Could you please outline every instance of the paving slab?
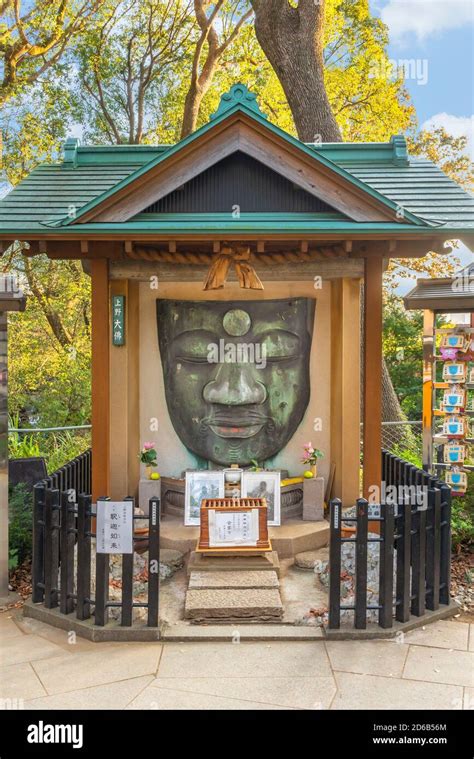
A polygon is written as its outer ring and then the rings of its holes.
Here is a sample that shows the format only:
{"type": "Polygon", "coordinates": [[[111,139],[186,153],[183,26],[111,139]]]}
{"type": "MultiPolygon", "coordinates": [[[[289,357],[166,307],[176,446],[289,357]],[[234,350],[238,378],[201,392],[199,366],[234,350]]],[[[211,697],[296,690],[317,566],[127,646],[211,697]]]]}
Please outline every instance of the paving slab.
{"type": "Polygon", "coordinates": [[[153,687],[168,690],[178,690],[209,696],[228,698],[245,699],[264,704],[270,704],[289,708],[312,709],[328,709],[336,692],[336,685],[333,677],[284,677],[242,678],[237,677],[199,678],[180,679],[178,687],[175,678],[167,678],[159,677],[152,682],[153,687]]]}
{"type": "Polygon", "coordinates": [[[241,677],[245,678],[274,677],[276,672],[281,677],[308,677],[317,676],[328,677],[332,675],[327,655],[323,645],[297,641],[268,643],[258,642],[229,643],[219,642],[210,645],[206,642],[186,644],[173,643],[165,644],[158,671],[157,677],[188,679],[194,677],[241,677]]]}
{"type": "Polygon", "coordinates": [[[30,663],[22,663],[0,668],[0,699],[18,699],[22,701],[33,698],[45,695],[47,693],[30,663]]]}
{"type": "Polygon", "coordinates": [[[464,699],[463,706],[464,710],[474,710],[474,688],[466,687],[464,690],[464,699]]]}
{"type": "Polygon", "coordinates": [[[470,630],[469,639],[469,651],[470,651],[474,652],[474,624],[470,624],[469,626],[470,630]]]}
{"type": "Polygon", "coordinates": [[[8,637],[2,641],[0,648],[0,666],[6,666],[24,662],[43,659],[49,657],[53,657],[63,652],[61,648],[55,644],[45,639],[32,635],[23,635],[8,637]]]}
{"type": "Polygon", "coordinates": [[[405,638],[406,643],[426,646],[460,650],[464,651],[468,651],[469,624],[451,621],[439,621],[406,633],[405,638]]]}
{"type": "Polygon", "coordinates": [[[2,612],[0,615],[0,640],[5,640],[12,637],[21,637],[23,633],[16,623],[15,618],[10,615],[7,616],[7,612],[2,612]]]}
{"type": "Polygon", "coordinates": [[[369,674],[397,678],[401,677],[409,648],[408,646],[394,641],[327,641],[326,646],[333,670],[355,673],[369,674]]]}
{"type": "Polygon", "coordinates": [[[462,708],[462,688],[458,686],[411,681],[397,678],[391,678],[362,674],[336,672],[335,677],[338,690],[331,706],[331,710],[362,710],[366,709],[375,710],[450,710],[462,708]]]}
{"type": "Polygon", "coordinates": [[[405,667],[403,677],[407,679],[419,680],[429,682],[447,683],[455,685],[474,687],[474,654],[469,652],[426,647],[414,645],[410,648],[405,667]]]}
{"type": "Polygon", "coordinates": [[[279,588],[279,582],[276,572],[260,571],[192,571],[189,580],[189,589],[218,589],[249,588],[253,589],[262,588],[279,588]]]}
{"type": "Polygon", "coordinates": [[[189,590],[186,595],[185,608],[185,617],[194,619],[237,618],[251,618],[255,619],[270,618],[280,619],[283,613],[283,607],[278,589],[213,589],[211,590],[189,590]]]}
{"type": "Polygon", "coordinates": [[[25,702],[25,709],[40,710],[54,710],[58,709],[79,710],[90,710],[123,709],[147,687],[153,680],[152,674],[147,676],[132,678],[120,682],[81,689],[32,699],[25,702]]]}
{"type": "Polygon", "coordinates": [[[129,678],[156,674],[162,647],[159,643],[125,644],[100,644],[95,652],[89,653],[63,654],[44,661],[38,661],[34,663],[34,668],[49,694],[61,693],[104,684],[125,680],[129,678]]]}
{"type": "Polygon", "coordinates": [[[248,699],[243,700],[210,696],[179,690],[167,690],[149,686],[127,707],[127,710],[143,709],[156,710],[249,710],[279,710],[287,708],[264,703],[254,702],[248,699]]]}

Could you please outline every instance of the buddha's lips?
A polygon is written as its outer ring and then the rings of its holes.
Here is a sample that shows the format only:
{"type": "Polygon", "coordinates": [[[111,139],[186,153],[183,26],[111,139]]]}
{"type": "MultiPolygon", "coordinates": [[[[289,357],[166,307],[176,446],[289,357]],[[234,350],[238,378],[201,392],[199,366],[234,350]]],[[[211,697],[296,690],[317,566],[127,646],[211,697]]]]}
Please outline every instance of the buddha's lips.
{"type": "Polygon", "coordinates": [[[254,436],[263,428],[265,422],[264,420],[261,424],[241,425],[224,425],[208,424],[213,433],[222,438],[248,438],[254,436]]]}

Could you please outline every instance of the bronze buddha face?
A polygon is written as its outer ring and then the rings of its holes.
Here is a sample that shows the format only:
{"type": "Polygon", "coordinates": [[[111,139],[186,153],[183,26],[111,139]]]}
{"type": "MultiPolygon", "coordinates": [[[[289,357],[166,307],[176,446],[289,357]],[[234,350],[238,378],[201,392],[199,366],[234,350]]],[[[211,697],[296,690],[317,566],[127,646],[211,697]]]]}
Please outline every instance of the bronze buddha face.
{"type": "Polygon", "coordinates": [[[225,302],[157,300],[158,331],[167,405],[174,429],[185,446],[197,456],[220,465],[235,463],[245,466],[255,460],[262,462],[277,454],[293,436],[306,410],[310,392],[309,363],[314,317],[315,301],[306,297],[282,300],[225,302]]]}

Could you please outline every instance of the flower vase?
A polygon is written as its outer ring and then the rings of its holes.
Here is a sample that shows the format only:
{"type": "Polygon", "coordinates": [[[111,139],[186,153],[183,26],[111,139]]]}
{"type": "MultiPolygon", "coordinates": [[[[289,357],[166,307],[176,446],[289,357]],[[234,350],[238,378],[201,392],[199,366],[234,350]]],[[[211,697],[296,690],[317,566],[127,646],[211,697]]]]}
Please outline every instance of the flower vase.
{"type": "Polygon", "coordinates": [[[145,468],[146,477],[147,479],[151,479],[151,476],[153,472],[153,467],[150,465],[146,465],[145,468]]]}
{"type": "Polygon", "coordinates": [[[311,467],[311,471],[313,475],[313,477],[317,477],[317,464],[312,464],[311,467]]]}

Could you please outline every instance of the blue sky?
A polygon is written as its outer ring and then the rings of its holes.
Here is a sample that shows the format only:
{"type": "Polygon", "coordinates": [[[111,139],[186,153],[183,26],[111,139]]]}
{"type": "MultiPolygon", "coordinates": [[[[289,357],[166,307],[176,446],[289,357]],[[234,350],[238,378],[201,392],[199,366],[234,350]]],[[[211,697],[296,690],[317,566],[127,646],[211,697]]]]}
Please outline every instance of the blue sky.
{"type": "Polygon", "coordinates": [[[405,60],[413,61],[415,75],[406,77],[406,85],[417,111],[420,128],[424,125],[444,125],[451,134],[468,134],[472,154],[474,155],[473,123],[474,105],[474,0],[370,0],[371,11],[387,24],[390,38],[389,57],[397,62],[405,60]]]}
{"type": "MultiPolygon", "coordinates": [[[[406,79],[406,85],[416,109],[420,128],[443,126],[453,135],[466,135],[469,140],[469,152],[474,158],[474,0],[370,0],[371,11],[387,24],[390,38],[389,57],[400,65],[399,61],[410,61],[412,66],[406,79]]],[[[464,245],[454,251],[464,265],[473,261],[473,255],[464,245]]],[[[400,287],[401,294],[407,291],[413,283],[403,283],[400,287]]]]}

